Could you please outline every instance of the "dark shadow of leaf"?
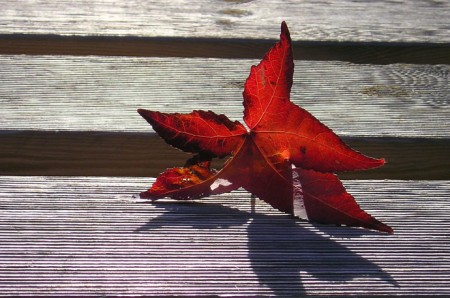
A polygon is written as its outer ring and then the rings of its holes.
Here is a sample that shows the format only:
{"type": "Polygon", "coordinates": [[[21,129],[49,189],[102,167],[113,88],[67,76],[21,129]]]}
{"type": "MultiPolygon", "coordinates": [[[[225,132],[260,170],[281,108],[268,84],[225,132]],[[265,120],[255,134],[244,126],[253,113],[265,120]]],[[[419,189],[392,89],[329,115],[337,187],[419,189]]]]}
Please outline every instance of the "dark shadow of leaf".
{"type": "MultiPolygon", "coordinates": [[[[254,214],[217,204],[208,204],[188,202],[156,202],[152,205],[163,210],[163,214],[135,230],[139,234],[163,227],[173,227],[190,225],[194,229],[217,229],[248,224],[248,255],[251,266],[260,284],[269,287],[275,295],[288,296],[306,294],[301,277],[300,272],[304,272],[321,281],[344,285],[352,279],[362,277],[380,281],[398,287],[397,283],[390,275],[377,265],[355,253],[343,245],[333,240],[330,235],[333,231],[346,229],[345,238],[355,238],[368,233],[384,236],[383,234],[355,228],[326,226],[316,225],[311,229],[311,224],[307,223],[300,223],[287,215],[278,215],[254,214]],[[320,230],[316,234],[312,229],[320,230]],[[326,233],[321,232],[326,229],[326,233]]],[[[342,236],[344,232],[335,232],[342,236]]]]}

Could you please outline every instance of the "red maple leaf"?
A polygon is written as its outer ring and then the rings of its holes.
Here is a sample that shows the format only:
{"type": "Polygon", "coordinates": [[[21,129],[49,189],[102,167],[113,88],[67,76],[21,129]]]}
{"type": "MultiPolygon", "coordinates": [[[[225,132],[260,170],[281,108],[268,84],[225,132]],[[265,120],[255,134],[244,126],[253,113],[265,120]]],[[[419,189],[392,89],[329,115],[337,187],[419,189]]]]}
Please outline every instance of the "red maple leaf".
{"type": "Polygon", "coordinates": [[[280,41],[276,43],[257,66],[253,66],[244,87],[244,121],[247,127],[237,121],[231,121],[224,115],[218,115],[211,111],[194,111],[188,114],[164,113],[141,109],[137,110],[152,126],[157,133],[169,144],[184,151],[196,153],[194,157],[188,161],[184,167],[168,169],[160,175],[150,189],[140,194],[142,198],[157,199],[163,197],[170,197],[176,199],[192,199],[231,191],[241,187],[260,198],[281,211],[312,221],[362,227],[392,233],[392,228],[375,219],[360,208],[352,196],[347,192],[338,178],[334,173],[338,171],[360,170],[378,167],[384,164],[384,160],[371,158],[351,149],[330,129],[305,110],[290,101],[290,92],[292,87],[294,66],[290,35],[287,25],[284,21],[281,26],[280,41]],[[231,156],[220,171],[209,168],[212,157],[231,156]]]}

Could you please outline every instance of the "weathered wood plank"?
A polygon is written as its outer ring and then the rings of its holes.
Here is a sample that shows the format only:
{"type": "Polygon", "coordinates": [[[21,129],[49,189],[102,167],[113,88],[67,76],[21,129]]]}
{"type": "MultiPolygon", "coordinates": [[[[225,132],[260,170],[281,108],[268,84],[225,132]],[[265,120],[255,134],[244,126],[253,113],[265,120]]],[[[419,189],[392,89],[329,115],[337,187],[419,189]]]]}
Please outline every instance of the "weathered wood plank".
{"type": "MultiPolygon", "coordinates": [[[[157,58],[19,56],[0,56],[0,106],[0,130],[51,130],[145,132],[150,131],[149,127],[136,113],[137,107],[170,112],[188,112],[194,109],[214,110],[238,121],[242,116],[242,97],[243,83],[248,75],[251,64],[256,64],[258,60],[210,59],[195,58],[189,59],[157,58]]],[[[357,137],[431,137],[446,138],[450,136],[450,103],[449,65],[363,65],[338,62],[308,61],[297,61],[291,100],[308,110],[340,135],[357,137]]]]}
{"type": "Polygon", "coordinates": [[[450,42],[448,14],[450,7],[450,1],[353,1],[349,0],[333,1],[282,1],[278,0],[256,1],[217,1],[213,2],[200,0],[190,1],[128,1],[124,3],[113,1],[78,1],[76,5],[67,1],[11,1],[1,0],[0,4],[2,8],[0,34],[17,34],[98,35],[121,35],[165,37],[191,37],[268,39],[278,35],[280,22],[285,19],[292,28],[294,39],[330,41],[364,41],[441,43],[450,42]]]}
{"type": "Polygon", "coordinates": [[[153,179],[132,178],[52,177],[14,177],[0,176],[0,290],[3,295],[46,295],[204,295],[257,296],[275,294],[282,296],[295,295],[450,295],[450,217],[450,181],[344,181],[347,187],[363,208],[394,227],[396,234],[389,235],[353,228],[316,225],[297,221],[272,209],[258,200],[252,213],[249,195],[240,191],[195,202],[177,202],[165,200],[158,203],[146,204],[132,196],[152,183],[153,179]]]}
{"type": "MultiPolygon", "coordinates": [[[[167,168],[184,165],[186,160],[192,156],[168,145],[154,133],[143,134],[137,133],[66,132],[12,131],[0,133],[0,175],[37,175],[78,176],[156,176],[167,168]]],[[[413,179],[424,180],[439,179],[450,180],[450,161],[449,157],[450,139],[366,138],[345,138],[344,141],[357,150],[370,156],[386,158],[387,162],[386,166],[373,170],[341,173],[340,177],[347,179],[413,179]]],[[[218,169],[223,166],[219,162],[213,166],[218,169]]]]}

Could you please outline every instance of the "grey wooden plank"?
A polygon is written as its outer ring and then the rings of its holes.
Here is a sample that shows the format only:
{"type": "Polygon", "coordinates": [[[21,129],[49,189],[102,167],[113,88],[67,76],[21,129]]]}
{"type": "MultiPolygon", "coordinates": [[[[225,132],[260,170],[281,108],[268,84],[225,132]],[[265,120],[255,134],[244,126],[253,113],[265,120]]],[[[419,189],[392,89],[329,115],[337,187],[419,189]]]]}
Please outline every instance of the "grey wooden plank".
{"type": "Polygon", "coordinates": [[[333,1],[282,1],[278,0],[256,1],[217,1],[213,2],[200,0],[190,1],[127,1],[126,3],[118,1],[79,1],[75,4],[67,1],[8,1],[2,0],[0,4],[2,8],[0,33],[7,34],[24,33],[35,34],[82,35],[114,35],[192,37],[271,39],[278,35],[280,22],[285,19],[292,28],[294,39],[309,40],[406,42],[428,42],[439,43],[450,42],[448,14],[450,7],[450,1],[353,1],[349,0],[333,1]]]}
{"type": "Polygon", "coordinates": [[[164,200],[157,203],[145,203],[133,196],[152,182],[152,178],[0,176],[0,291],[5,295],[215,295],[223,296],[300,295],[450,295],[449,201],[450,181],[412,181],[390,180],[343,181],[349,191],[354,194],[361,206],[380,219],[394,227],[395,235],[388,235],[355,228],[315,225],[297,221],[274,210],[258,199],[253,212],[248,194],[239,191],[194,202],[179,202],[164,200]]]}
{"type": "MultiPolygon", "coordinates": [[[[256,64],[258,60],[213,59],[195,58],[188,59],[162,58],[35,56],[14,56],[1,55],[0,60],[0,130],[44,130],[146,132],[151,131],[149,127],[136,113],[137,107],[170,112],[189,112],[193,109],[213,110],[218,113],[223,113],[236,121],[242,118],[242,97],[243,83],[247,77],[251,64],[256,64]]],[[[296,103],[305,108],[339,134],[343,136],[380,137],[429,137],[446,138],[450,136],[449,81],[449,65],[423,65],[405,64],[377,65],[355,64],[332,61],[297,61],[291,98],[296,103]]]]}

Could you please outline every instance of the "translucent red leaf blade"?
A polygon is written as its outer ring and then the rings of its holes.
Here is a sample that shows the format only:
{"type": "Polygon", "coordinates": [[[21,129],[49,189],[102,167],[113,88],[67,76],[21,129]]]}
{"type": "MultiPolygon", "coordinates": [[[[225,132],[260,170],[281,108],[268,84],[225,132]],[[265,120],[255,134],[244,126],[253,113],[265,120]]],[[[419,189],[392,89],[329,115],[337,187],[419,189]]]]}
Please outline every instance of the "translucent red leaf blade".
{"type": "Polygon", "coordinates": [[[344,144],[338,136],[308,112],[294,104],[290,100],[290,92],[292,84],[293,72],[294,67],[290,34],[284,21],[281,30],[280,41],[270,50],[259,64],[253,67],[244,87],[244,120],[251,130],[257,136],[255,140],[265,155],[270,156],[281,154],[298,167],[324,172],[347,171],[374,168],[384,164],[384,160],[371,158],[361,154],[344,144]]]}
{"type": "Polygon", "coordinates": [[[273,207],[281,211],[292,214],[293,210],[292,191],[292,176],[290,163],[284,161],[278,156],[274,156],[270,157],[264,156],[253,140],[252,136],[249,135],[239,151],[230,161],[224,169],[218,176],[234,185],[238,185],[268,203],[273,207]]]}
{"type": "Polygon", "coordinates": [[[298,175],[296,178],[299,183],[297,187],[301,188],[297,192],[297,197],[293,200],[300,200],[299,204],[304,206],[303,213],[301,210],[296,212],[302,212],[307,220],[330,224],[342,224],[350,226],[357,226],[389,233],[393,233],[393,229],[387,225],[379,221],[361,209],[354,199],[346,190],[336,175],[320,173],[310,170],[294,169],[298,175]]]}
{"type": "Polygon", "coordinates": [[[271,106],[289,102],[289,98],[293,80],[293,76],[294,66],[291,45],[291,40],[289,31],[285,22],[283,22],[281,28],[280,41],[276,43],[257,66],[252,66],[250,74],[245,83],[243,95],[244,99],[244,120],[248,127],[253,130],[264,118],[267,114],[267,111],[271,106]]]}
{"type": "Polygon", "coordinates": [[[329,172],[359,170],[378,167],[384,165],[384,160],[368,157],[352,149],[343,142],[333,131],[323,124],[308,112],[290,102],[283,105],[279,105],[271,107],[264,121],[260,123],[255,133],[257,143],[267,157],[276,154],[281,154],[296,166],[307,169],[311,169],[322,172],[329,172]]]}
{"type": "Polygon", "coordinates": [[[224,115],[218,115],[211,111],[194,111],[188,114],[170,113],[164,113],[140,109],[138,109],[139,114],[150,123],[156,132],[169,144],[184,151],[196,153],[201,153],[221,157],[231,154],[243,141],[244,136],[247,132],[245,127],[237,121],[231,121],[224,115]]]}

